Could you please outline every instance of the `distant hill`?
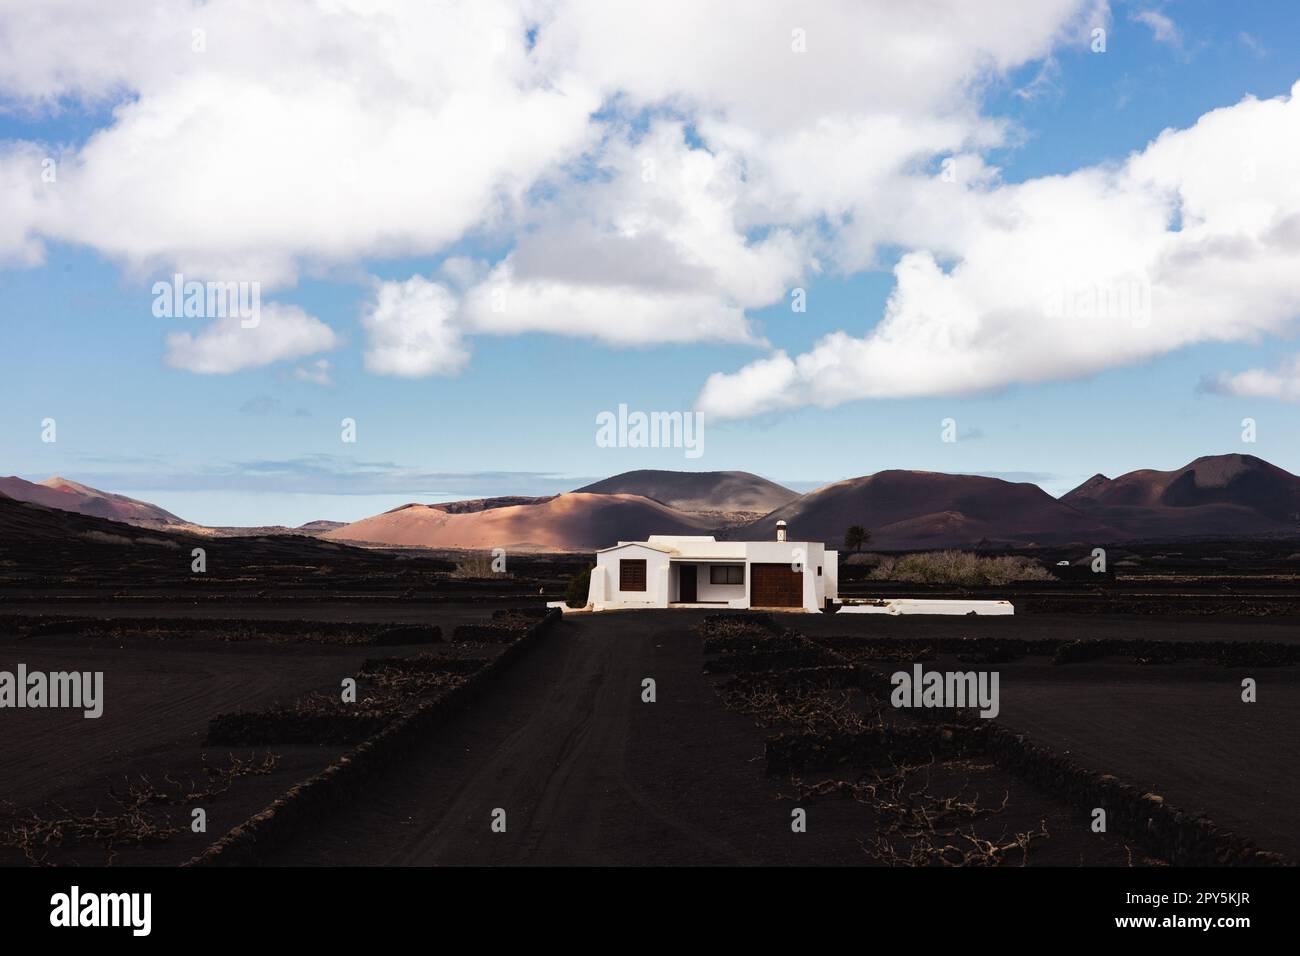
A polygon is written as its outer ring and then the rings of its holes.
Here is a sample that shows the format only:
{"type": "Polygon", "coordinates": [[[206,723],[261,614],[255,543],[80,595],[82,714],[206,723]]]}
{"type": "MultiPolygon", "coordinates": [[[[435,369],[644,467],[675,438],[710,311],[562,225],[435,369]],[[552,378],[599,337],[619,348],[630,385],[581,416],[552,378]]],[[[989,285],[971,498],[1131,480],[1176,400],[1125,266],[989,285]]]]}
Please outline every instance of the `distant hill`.
{"type": "Polygon", "coordinates": [[[710,522],[641,496],[595,494],[576,492],[524,503],[482,508],[468,511],[449,510],[448,505],[409,505],[343,526],[319,536],[331,540],[405,546],[458,549],[486,549],[497,548],[536,551],[589,551],[615,544],[620,540],[641,540],[652,534],[708,534],[710,522]]]}
{"type": "Polygon", "coordinates": [[[777,519],[787,521],[791,538],[821,541],[839,547],[847,527],[858,523],[873,532],[868,548],[886,550],[1113,543],[1132,540],[1300,534],[1300,478],[1253,455],[1205,456],[1173,471],[1137,470],[1112,479],[1099,473],[1057,500],[1035,485],[979,476],[891,470],[835,483],[803,495],[747,472],[634,471],[608,478],[567,494],[543,497],[511,496],[405,506],[349,524],[316,520],[298,527],[208,528],[191,524],[157,506],[57,477],[37,484],[14,477],[0,479],[0,495],[22,502],[174,534],[191,533],[208,537],[296,535],[372,544],[457,549],[506,549],[544,551],[586,551],[655,534],[712,534],[735,539],[773,538],[777,519]]]}
{"type": "Polygon", "coordinates": [[[106,492],[56,476],[36,484],[11,476],[0,479],[0,492],[15,500],[29,502],[52,508],[93,516],[140,526],[161,528],[188,525],[184,520],[158,506],[121,495],[106,492]]]}
{"type": "Polygon", "coordinates": [[[847,527],[859,524],[873,532],[869,548],[910,549],[973,546],[981,542],[1014,545],[1084,543],[1116,539],[1116,530],[1058,500],[1034,484],[1009,482],[995,478],[914,471],[890,470],[829,485],[807,494],[740,530],[735,537],[763,539],[774,535],[777,520],[786,520],[790,538],[841,545],[847,527]]]}
{"type": "Polygon", "coordinates": [[[1087,504],[1095,503],[1095,498],[1112,480],[1099,472],[1059,499],[1063,502],[1077,508],[1087,504]]]}
{"type": "MultiPolygon", "coordinates": [[[[17,500],[0,492],[0,565],[7,580],[39,580],[46,569],[77,577],[86,561],[93,567],[111,567],[120,578],[123,573],[146,591],[159,581],[190,577],[191,547],[213,548],[212,536],[191,531],[190,526],[144,527],[35,503],[17,500]]],[[[304,561],[368,560],[363,552],[301,534],[293,535],[246,535],[232,548],[210,553],[210,560],[220,552],[221,572],[254,583],[267,567],[295,566],[304,561]]],[[[94,580],[94,572],[87,571],[85,580],[94,580]]]]}
{"type": "Polygon", "coordinates": [[[1138,470],[1110,479],[1098,474],[1059,499],[1100,521],[1123,529],[1131,536],[1144,538],[1292,533],[1300,532],[1300,478],[1255,456],[1242,454],[1200,457],[1183,467],[1172,471],[1138,470]]]}
{"type": "Polygon", "coordinates": [[[295,530],[306,533],[316,534],[333,530],[343,526],[346,522],[318,519],[299,525],[295,530]]]}
{"type": "Polygon", "coordinates": [[[685,472],[662,470],[637,470],[616,475],[577,489],[577,493],[639,495],[662,503],[679,511],[698,512],[742,512],[765,514],[798,498],[798,493],[757,475],[741,471],[685,472]]]}

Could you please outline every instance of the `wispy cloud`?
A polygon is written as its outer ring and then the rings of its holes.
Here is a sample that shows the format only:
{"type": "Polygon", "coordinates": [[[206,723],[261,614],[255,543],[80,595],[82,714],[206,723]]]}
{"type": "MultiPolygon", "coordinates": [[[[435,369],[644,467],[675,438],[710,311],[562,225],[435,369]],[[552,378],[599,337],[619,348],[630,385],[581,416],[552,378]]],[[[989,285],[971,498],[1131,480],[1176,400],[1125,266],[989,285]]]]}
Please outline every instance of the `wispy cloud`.
{"type": "Polygon", "coordinates": [[[1237,36],[1238,42],[1248,50],[1255,56],[1262,59],[1268,55],[1268,51],[1262,40],[1251,34],[1245,31],[1240,31],[1237,36]]]}
{"type": "Polygon", "coordinates": [[[335,455],[319,454],[281,459],[253,459],[191,469],[165,468],[103,468],[111,461],[101,460],[101,466],[71,477],[107,491],[122,488],[186,491],[237,491],[292,492],[337,495],[399,494],[417,496],[487,497],[505,495],[550,495],[569,491],[604,477],[521,471],[431,472],[396,462],[359,460],[335,455]]]}
{"type": "Polygon", "coordinates": [[[1146,9],[1134,13],[1131,18],[1135,21],[1143,24],[1150,28],[1156,42],[1163,43],[1181,50],[1183,43],[1183,37],[1179,28],[1171,18],[1162,12],[1152,9],[1146,9]]]}
{"type": "Polygon", "coordinates": [[[264,416],[272,414],[278,410],[280,406],[279,400],[273,397],[264,395],[257,395],[244,402],[239,409],[241,414],[256,416],[264,416]]]}

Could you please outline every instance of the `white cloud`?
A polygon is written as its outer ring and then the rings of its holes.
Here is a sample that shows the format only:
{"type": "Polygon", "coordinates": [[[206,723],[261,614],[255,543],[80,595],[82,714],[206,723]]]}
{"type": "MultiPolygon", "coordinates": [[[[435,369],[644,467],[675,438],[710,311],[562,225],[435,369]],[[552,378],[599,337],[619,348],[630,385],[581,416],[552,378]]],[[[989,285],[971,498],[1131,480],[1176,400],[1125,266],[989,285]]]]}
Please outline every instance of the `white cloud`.
{"type": "MultiPolygon", "coordinates": [[[[293,283],[304,269],[440,252],[478,234],[503,251],[488,262],[457,254],[433,278],[379,283],[364,318],[367,369],[385,375],[455,374],[469,361],[471,337],[537,332],[581,336],[620,347],[706,341],[764,345],[750,315],[821,271],[892,267],[898,284],[875,327],[830,335],[801,356],[778,352],[706,384],[700,404],[718,418],[864,398],[948,394],[1087,375],[1201,341],[1246,341],[1286,330],[1300,307],[1294,264],[1300,251],[1300,125],[1295,98],[1242,103],[1163,136],[1124,162],[1008,185],[985,160],[990,148],[1017,144],[1022,131],[982,110],[983,91],[1018,67],[1036,62],[1050,79],[1053,53],[1109,19],[1102,0],[1011,0],[996,4],[765,0],[735,7],[679,0],[632,6],[599,0],[489,0],[435,5],[417,0],[284,0],[271,6],[235,0],[124,0],[110,5],[51,0],[6,6],[0,17],[0,100],[41,114],[88,104],[113,111],[103,127],[74,149],[14,141],[0,145],[0,261],[37,264],[45,241],[81,243],[135,271],[178,270],[193,278],[293,283]],[[56,181],[42,180],[44,158],[58,159],[56,181]],[[935,174],[946,158],[954,177],[935,174]]],[[[258,344],[235,321],[167,337],[167,362],[200,372],[223,372],[316,354],[339,344],[330,327],[292,307],[267,307],[258,344]]],[[[1161,43],[1182,43],[1177,24],[1155,8],[1135,13],[1161,43]]],[[[297,378],[328,380],[324,359],[297,367],[297,378]]]]}
{"type": "Polygon", "coordinates": [[[782,299],[790,283],[815,264],[805,242],[789,229],[774,229],[757,239],[745,236],[735,213],[746,184],[738,160],[731,152],[690,148],[681,123],[659,122],[637,137],[620,128],[600,152],[600,166],[581,183],[568,183],[532,217],[512,252],[484,276],[476,263],[456,257],[441,270],[456,285],[473,282],[459,300],[444,285],[416,277],[404,282],[378,282],[375,300],[363,323],[371,335],[366,367],[386,375],[454,374],[469,359],[464,337],[538,332],[583,337],[617,346],[705,342],[764,344],[745,312],[782,299]]]}
{"type": "Polygon", "coordinates": [[[1294,267],[1300,248],[1300,181],[1295,168],[1300,139],[1300,84],[1290,96],[1262,102],[1251,99],[1205,115],[1191,129],[1167,131],[1124,164],[1013,184],[962,188],[932,180],[928,188],[951,198],[953,234],[945,244],[955,262],[945,268],[930,249],[914,248],[902,256],[894,270],[897,282],[882,320],[861,338],[837,331],[800,356],[778,353],[732,374],[715,374],[708,379],[697,404],[714,418],[741,417],[805,405],[831,406],[854,399],[957,394],[1082,376],[1161,355],[1194,342],[1250,340],[1287,330],[1300,310],[1300,276],[1294,267]]]}
{"type": "Polygon", "coordinates": [[[408,377],[454,374],[462,369],[469,359],[469,353],[453,321],[457,300],[447,287],[417,276],[403,282],[382,282],[377,284],[374,299],[361,319],[369,338],[364,360],[367,370],[381,374],[408,377]]]}
{"type": "Polygon", "coordinates": [[[1273,369],[1252,369],[1237,373],[1222,373],[1206,382],[1207,390],[1220,394],[1246,398],[1257,398],[1283,402],[1300,403],[1300,354],[1288,358],[1273,369]]]}
{"type": "Polygon", "coordinates": [[[1132,14],[1132,19],[1145,25],[1151,29],[1153,37],[1157,42],[1166,44],[1176,47],[1182,47],[1182,34],[1175,22],[1167,15],[1154,9],[1145,9],[1132,14]]]}
{"type": "Polygon", "coordinates": [[[1238,42],[1242,45],[1258,58],[1265,58],[1268,54],[1268,50],[1264,43],[1257,37],[1245,31],[1238,32],[1238,42]]]}
{"type": "Polygon", "coordinates": [[[292,376],[299,381],[304,381],[323,386],[333,385],[332,374],[333,366],[329,359],[322,358],[295,368],[292,376]]]}
{"type": "Polygon", "coordinates": [[[0,221],[0,266],[9,263],[28,266],[38,265],[43,259],[44,251],[40,242],[32,233],[30,226],[39,216],[42,203],[42,191],[57,188],[58,165],[56,160],[31,143],[0,144],[0,208],[4,209],[0,221]],[[42,174],[48,176],[46,163],[54,159],[53,173],[54,182],[43,182],[42,174]]]}
{"type": "Polygon", "coordinates": [[[111,123],[91,137],[60,169],[59,186],[19,220],[30,236],[84,243],[140,272],[170,267],[205,278],[257,280],[268,286],[293,282],[302,263],[351,263],[360,257],[432,253],[474,229],[502,220],[544,170],[581,150],[589,139],[589,115],[599,101],[579,83],[538,74],[526,56],[525,16],[516,4],[498,0],[459,4],[288,0],[271,5],[222,0],[205,3],[75,4],[55,1],[3,13],[0,94],[38,104],[63,95],[110,98],[116,104],[111,123]],[[204,52],[193,51],[192,29],[204,29],[204,52]]]}
{"type": "MultiPolygon", "coordinates": [[[[15,212],[0,232],[0,254],[32,260],[42,239],[83,243],[139,271],[175,269],[199,277],[291,284],[303,267],[436,252],[476,231],[523,238],[491,281],[510,281],[516,312],[483,311],[481,290],[468,289],[462,319],[467,332],[502,334],[538,329],[617,342],[760,341],[744,314],[783,295],[782,284],[818,267],[803,232],[824,217],[842,218],[853,234],[827,251],[849,267],[869,262],[882,233],[874,208],[911,164],[1002,141],[1003,127],[978,115],[983,81],[1047,54],[1105,13],[1101,0],[1016,0],[985,8],[955,0],[919,5],[832,0],[815,6],[779,0],[748,4],[742,18],[731,7],[676,0],[636,7],[583,0],[489,0],[447,5],[403,0],[286,0],[271,6],[228,0],[164,0],[103,5],[51,0],[0,14],[0,94],[36,110],[58,108],[68,96],[114,106],[111,122],[65,158],[57,190],[33,191],[30,164],[0,158],[0,185],[15,212]],[[643,108],[685,115],[698,139],[686,140],[683,125],[663,124],[643,139],[625,119],[643,108]],[[637,164],[648,150],[663,161],[659,191],[638,187],[637,164]],[[610,267],[607,276],[572,268],[586,259],[610,267]],[[796,29],[806,41],[806,54],[792,48],[796,29]]],[[[454,266],[447,277],[464,289],[477,276],[454,266]]]]}
{"type": "Polygon", "coordinates": [[[259,320],[255,326],[245,328],[237,315],[212,320],[200,333],[180,332],[167,335],[164,362],[171,367],[202,374],[227,374],[246,369],[261,367],[280,361],[296,359],[338,347],[342,341],[330,327],[296,306],[265,302],[261,307],[259,320]]]}
{"type": "Polygon", "coordinates": [[[602,150],[600,166],[590,181],[572,185],[539,214],[508,257],[466,295],[461,320],[467,331],[496,335],[538,331],[587,337],[615,345],[714,341],[756,344],[761,342],[745,312],[781,300],[792,281],[816,265],[805,242],[792,229],[774,228],[757,237],[747,236],[737,211],[747,186],[740,158],[729,150],[690,148],[681,123],[659,122],[636,138],[619,129],[602,150]]]}
{"type": "Polygon", "coordinates": [[[1083,36],[1084,29],[1104,14],[1105,4],[1083,0],[1017,0],[981,5],[963,0],[935,0],[926,4],[829,0],[811,4],[797,0],[764,0],[745,4],[742,15],[731,4],[675,0],[632,6],[600,0],[572,0],[547,6],[537,44],[537,60],[546,71],[575,73],[591,79],[605,97],[618,93],[637,105],[670,104],[706,117],[723,118],[764,137],[812,126],[821,118],[889,113],[917,117],[946,114],[970,100],[972,82],[1046,55],[1058,43],[1083,36]],[[795,52],[795,30],[802,30],[806,52],[795,52]]]}
{"type": "MultiPolygon", "coordinates": [[[[745,9],[675,0],[634,8],[590,0],[500,0],[440,5],[394,0],[289,0],[271,7],[229,0],[84,4],[53,0],[0,13],[0,96],[36,112],[75,107],[67,98],[114,106],[110,121],[80,146],[60,154],[57,182],[40,181],[45,145],[11,142],[0,148],[0,259],[34,264],[45,240],[82,243],[136,270],[177,269],[195,277],[291,284],[304,268],[437,252],[479,231],[503,242],[496,262],[453,257],[436,280],[379,283],[366,318],[366,368],[387,375],[453,374],[467,363],[470,337],[541,332],[585,337],[619,346],[714,341],[763,345],[749,316],[823,269],[879,268],[888,249],[898,282],[883,319],[865,334],[834,333],[804,355],[778,354],[708,382],[700,401],[721,416],[871,397],[949,393],[1088,374],[1199,341],[1247,339],[1283,329],[1297,307],[1290,273],[1299,232],[1294,106],[1245,103],[1162,138],[1122,165],[1004,186],[984,158],[989,148],[1016,143],[1020,131],[980,111],[987,82],[1081,39],[1109,13],[1092,0],[1019,0],[990,6],[943,0],[928,4],[757,2],[745,9]],[[1091,295],[1142,289],[1150,315],[1078,319],[1091,295]],[[954,183],[933,174],[942,159],[953,162],[954,183]]],[[[167,338],[169,363],[215,372],[309,354],[338,344],[329,328],[302,314],[282,325],[283,339],[251,356],[227,323],[167,338]]],[[[1179,27],[1157,9],[1135,13],[1160,42],[1180,43],[1179,27]]],[[[306,364],[294,375],[328,379],[329,367],[306,364]]]]}

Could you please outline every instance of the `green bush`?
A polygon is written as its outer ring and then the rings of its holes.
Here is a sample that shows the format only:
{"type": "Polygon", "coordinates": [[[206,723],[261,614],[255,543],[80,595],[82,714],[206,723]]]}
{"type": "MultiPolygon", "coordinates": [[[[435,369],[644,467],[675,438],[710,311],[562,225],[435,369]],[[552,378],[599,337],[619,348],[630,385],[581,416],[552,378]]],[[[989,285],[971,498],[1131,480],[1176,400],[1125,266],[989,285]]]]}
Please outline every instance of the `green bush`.
{"type": "Polygon", "coordinates": [[[968,585],[1002,585],[1012,582],[1053,580],[1052,574],[1033,559],[1017,556],[981,557],[972,553],[949,550],[945,551],[905,555],[900,557],[882,557],[879,563],[868,576],[870,580],[899,582],[968,585]]]}
{"type": "Polygon", "coordinates": [[[571,577],[566,592],[566,605],[571,608],[586,607],[589,590],[590,575],[595,566],[592,565],[571,577]]]}

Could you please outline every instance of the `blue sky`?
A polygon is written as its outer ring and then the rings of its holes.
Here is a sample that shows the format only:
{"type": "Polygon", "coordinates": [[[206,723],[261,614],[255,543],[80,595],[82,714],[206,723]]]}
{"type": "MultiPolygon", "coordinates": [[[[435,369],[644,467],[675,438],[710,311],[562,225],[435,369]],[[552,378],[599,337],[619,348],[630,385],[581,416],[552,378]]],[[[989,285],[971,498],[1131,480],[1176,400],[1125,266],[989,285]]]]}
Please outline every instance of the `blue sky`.
{"type": "MultiPolygon", "coordinates": [[[[1276,367],[1297,350],[1285,329],[1196,341],[1078,375],[1052,375],[1045,381],[1009,381],[965,393],[853,398],[826,408],[808,401],[705,422],[703,457],[688,460],[681,449],[601,448],[594,441],[596,414],[620,405],[646,410],[691,410],[710,374],[733,373],[778,349],[799,356],[836,330],[863,337],[881,320],[904,243],[879,246],[877,268],[839,269],[831,260],[797,283],[807,291],[807,312],[793,313],[786,296],[744,309],[764,344],[706,340],[622,345],[586,335],[530,331],[467,335],[469,359],[453,374],[379,375],[365,361],[371,329],[363,322],[378,283],[439,276],[449,256],[495,267],[527,231],[552,225],[546,217],[522,224],[483,222],[453,240],[388,257],[367,248],[323,265],[305,262],[289,282],[272,281],[264,298],[299,308],[337,333],[336,348],[221,374],[201,374],[166,363],[168,333],[199,330],[207,320],[154,318],[150,286],[173,271],[165,261],[131,262],[109,239],[76,241],[45,232],[41,262],[0,262],[0,290],[8,339],[0,355],[0,470],[34,480],[57,474],[156,502],[192,520],[214,524],[297,523],[315,518],[352,520],[405,501],[556,491],[631,468],[741,469],[803,487],[891,468],[983,473],[1033,481],[1057,495],[1094,473],[1180,466],[1199,455],[1246,451],[1300,473],[1300,428],[1293,404],[1261,392],[1204,387],[1215,375],[1276,367]],[[327,385],[294,376],[322,356],[330,362],[327,385]],[[957,420],[958,441],[940,441],[941,419],[957,420]],[[340,420],[357,420],[357,442],[340,441],[340,420]],[[1257,420],[1257,442],[1242,443],[1241,420],[1257,420]],[[57,442],[41,442],[41,421],[57,420],[57,442]]],[[[1210,110],[1287,95],[1300,74],[1300,13],[1285,4],[1185,3],[1111,5],[1105,54],[1066,42],[1001,74],[980,75],[974,101],[982,117],[1010,121],[1016,134],[982,154],[1006,185],[1121,163],[1167,128],[1186,128],[1210,110]],[[1177,32],[1162,36],[1144,12],[1159,13],[1177,32]]],[[[90,102],[66,95],[36,103],[11,94],[0,117],[0,139],[73,156],[97,130],[114,125],[114,93],[90,102]]],[[[579,202],[586,180],[579,176],[563,185],[579,202]]],[[[716,150],[707,133],[686,149],[716,150]]],[[[641,120],[669,113],[650,106],[641,120]]]]}

